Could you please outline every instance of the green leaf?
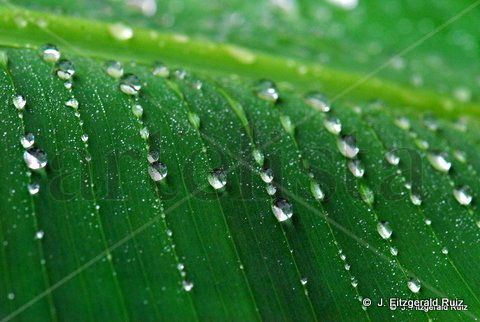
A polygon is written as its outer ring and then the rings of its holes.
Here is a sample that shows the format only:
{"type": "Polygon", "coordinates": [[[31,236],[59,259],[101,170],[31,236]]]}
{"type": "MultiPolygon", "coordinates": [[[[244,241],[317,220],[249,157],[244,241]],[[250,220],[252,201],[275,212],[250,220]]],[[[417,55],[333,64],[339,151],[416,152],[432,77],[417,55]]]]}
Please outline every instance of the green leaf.
{"type": "Polygon", "coordinates": [[[378,4],[362,2],[352,11],[314,2],[274,1],[265,4],[234,2],[228,7],[185,0],[181,12],[172,1],[150,18],[139,13],[135,5],[117,2],[79,1],[60,3],[45,0],[40,2],[20,1],[15,5],[4,1],[0,9],[0,149],[5,155],[0,160],[0,319],[8,320],[148,320],[388,320],[470,320],[480,315],[480,295],[478,291],[479,228],[480,160],[478,87],[468,82],[478,76],[469,65],[479,60],[473,40],[477,3],[427,5],[386,1],[378,4]],[[469,310],[390,310],[389,301],[396,298],[416,300],[434,298],[462,299],[469,310]],[[429,46],[427,37],[392,36],[382,30],[399,31],[419,26],[438,41],[429,46]],[[330,25],[320,39],[313,23],[330,25]],[[408,17],[400,24],[393,23],[399,12],[408,17]],[[232,10],[245,20],[237,26],[232,10]],[[467,58],[460,64],[456,45],[467,58]],[[50,44],[50,59],[45,59],[45,44],[50,44]],[[369,40],[381,31],[378,44],[369,40]],[[29,142],[28,132],[34,135],[33,150],[29,142]],[[452,45],[452,34],[463,39],[452,45]],[[361,38],[350,35],[356,29],[361,38]]]}

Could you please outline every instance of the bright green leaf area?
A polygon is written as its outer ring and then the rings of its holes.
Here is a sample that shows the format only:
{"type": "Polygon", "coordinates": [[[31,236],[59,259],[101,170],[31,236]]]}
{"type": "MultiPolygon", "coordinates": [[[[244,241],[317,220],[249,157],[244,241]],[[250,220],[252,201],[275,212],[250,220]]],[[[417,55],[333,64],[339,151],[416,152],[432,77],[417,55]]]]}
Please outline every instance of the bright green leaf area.
{"type": "Polygon", "coordinates": [[[427,33],[470,5],[467,1],[427,4],[363,1],[353,11],[307,1],[233,2],[226,8],[217,3],[172,2],[159,7],[155,17],[146,17],[123,2],[80,1],[59,3],[48,1],[4,3],[0,8],[0,149],[4,156],[0,161],[0,320],[4,321],[148,321],[177,320],[300,321],[471,320],[480,317],[480,280],[478,275],[480,216],[478,208],[480,160],[478,87],[474,68],[467,67],[478,59],[474,19],[479,13],[474,8],[451,25],[463,51],[455,47],[448,28],[406,56],[407,67],[396,73],[389,67],[366,79],[367,74],[395,53],[420,38],[406,33],[396,38],[379,35],[372,46],[371,39],[379,29],[399,30],[392,17],[404,14],[403,29],[422,25],[427,33]],[[463,300],[469,311],[389,310],[389,298],[413,299],[444,298],[463,300]],[[53,43],[75,67],[71,90],[57,75],[58,66],[41,58],[43,44],[53,43]],[[121,60],[124,70],[142,80],[139,95],[128,95],[121,90],[122,81],[106,74],[105,60],[121,60]],[[34,146],[46,152],[49,164],[42,170],[28,169],[20,139],[27,132],[35,135],[34,146]],[[280,98],[275,102],[260,98],[256,89],[260,78],[275,80],[280,98]],[[311,90],[320,90],[333,100],[330,112],[322,112],[304,98],[311,90]],[[162,181],[152,181],[149,161],[154,151],[169,173],[162,181]],[[283,197],[292,207],[293,217],[280,223],[271,208],[283,197]],[[343,135],[354,135],[359,152],[353,161],[341,154],[343,135]],[[118,40],[110,30],[117,20],[135,27],[131,39],[118,40]],[[224,188],[215,190],[210,183],[212,171],[220,169],[227,176],[224,188]],[[167,63],[170,77],[155,76],[152,70],[156,61],[167,63]],[[19,94],[27,100],[24,110],[16,109],[12,99],[19,94]],[[423,88],[408,83],[413,74],[425,80],[423,88]],[[440,67],[430,66],[432,52],[440,58],[440,67]],[[269,185],[262,172],[270,168],[274,179],[269,185]],[[331,133],[336,120],[341,123],[341,133],[331,133]],[[65,105],[70,99],[78,100],[78,109],[65,105]],[[314,22],[328,25],[330,29],[315,28],[314,22]],[[377,307],[382,298],[387,306],[377,307]],[[35,194],[34,182],[41,188],[35,194]]]}

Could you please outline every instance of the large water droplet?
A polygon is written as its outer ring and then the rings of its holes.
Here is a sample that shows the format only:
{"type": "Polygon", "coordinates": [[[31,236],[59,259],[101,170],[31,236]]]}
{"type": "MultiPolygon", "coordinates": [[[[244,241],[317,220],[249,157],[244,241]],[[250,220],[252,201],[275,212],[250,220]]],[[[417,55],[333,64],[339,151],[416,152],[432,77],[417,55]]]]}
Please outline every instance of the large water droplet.
{"type": "Polygon", "coordinates": [[[35,142],[35,139],[34,134],[30,133],[26,133],[20,140],[21,144],[23,147],[23,148],[27,149],[33,146],[35,142]]]}
{"type": "Polygon", "coordinates": [[[445,173],[449,171],[451,167],[451,161],[450,163],[447,159],[447,155],[445,153],[441,152],[431,152],[429,153],[428,153],[427,157],[431,165],[437,170],[441,172],[445,172],[445,173]]]}
{"type": "Polygon", "coordinates": [[[264,155],[260,150],[256,149],[255,148],[252,152],[253,157],[257,164],[260,164],[258,165],[263,166],[264,162],[264,155]]]}
{"type": "Polygon", "coordinates": [[[338,150],[339,150],[341,154],[348,158],[353,158],[358,154],[359,150],[359,149],[356,145],[356,140],[355,136],[351,135],[346,135],[339,138],[338,137],[337,144],[338,150]]]}
{"type": "Polygon", "coordinates": [[[148,172],[152,180],[157,182],[162,180],[167,176],[168,172],[166,165],[158,161],[151,163],[148,168],[148,172]]]}
{"type": "Polygon", "coordinates": [[[385,154],[385,158],[389,164],[394,165],[398,165],[400,160],[400,158],[392,151],[390,151],[385,154]]]}
{"type": "Polygon", "coordinates": [[[47,157],[46,153],[41,150],[37,148],[29,148],[31,149],[25,151],[23,157],[26,164],[29,168],[35,170],[43,168],[47,165],[47,157]]]}
{"type": "Polygon", "coordinates": [[[382,221],[377,224],[377,230],[380,235],[383,239],[389,239],[391,236],[393,231],[392,230],[388,221],[382,221]]]}
{"type": "Polygon", "coordinates": [[[419,292],[421,288],[421,284],[419,280],[413,278],[408,281],[407,285],[411,292],[416,293],[418,293],[419,292]]]}
{"type": "Polygon", "coordinates": [[[320,186],[317,182],[313,181],[311,181],[310,185],[310,189],[312,194],[315,199],[319,200],[323,200],[325,196],[325,195],[320,186]]]}
{"type": "Polygon", "coordinates": [[[49,44],[48,44],[42,47],[42,57],[44,61],[49,62],[56,62],[60,59],[61,55],[61,54],[57,47],[53,45],[49,44]]]}
{"type": "Polygon", "coordinates": [[[122,23],[117,23],[109,26],[108,29],[110,33],[115,39],[123,41],[128,40],[132,38],[134,34],[134,32],[132,28],[122,23]]]}
{"type": "Polygon", "coordinates": [[[420,195],[418,194],[413,193],[411,194],[410,195],[410,199],[413,205],[420,206],[422,204],[422,200],[420,195]]]}
{"type": "Polygon", "coordinates": [[[329,112],[330,110],[330,105],[325,95],[319,92],[312,92],[307,94],[305,98],[305,102],[310,106],[321,112],[329,112]]]}
{"type": "Polygon", "coordinates": [[[271,81],[267,80],[260,80],[255,87],[255,91],[258,97],[264,100],[275,103],[278,99],[279,98],[279,94],[275,84],[271,81]]]}
{"type": "Polygon", "coordinates": [[[63,80],[68,80],[72,78],[75,73],[75,69],[74,64],[70,60],[62,59],[57,63],[56,68],[56,73],[59,78],[63,80]]]}
{"type": "Polygon", "coordinates": [[[164,64],[160,62],[156,62],[153,67],[152,74],[155,76],[166,78],[170,75],[170,72],[168,67],[164,64]]]}
{"type": "Polygon", "coordinates": [[[453,194],[455,198],[458,202],[460,204],[466,206],[470,204],[473,198],[471,194],[470,188],[467,186],[460,186],[462,187],[458,187],[453,190],[453,194]]]}
{"type": "Polygon", "coordinates": [[[272,205],[272,210],[275,216],[279,222],[282,222],[287,220],[292,217],[293,213],[292,206],[287,200],[282,198],[277,198],[272,205]]]}
{"type": "Polygon", "coordinates": [[[273,170],[269,168],[265,168],[267,169],[263,169],[260,173],[260,176],[262,180],[266,183],[269,183],[273,181],[274,177],[273,170]]]}
{"type": "Polygon", "coordinates": [[[31,195],[35,195],[40,191],[40,187],[39,183],[35,182],[31,182],[33,183],[28,184],[28,190],[30,194],[31,195]]]}
{"type": "Polygon", "coordinates": [[[363,177],[363,176],[365,172],[364,168],[361,163],[360,160],[356,159],[354,160],[349,160],[348,163],[348,167],[351,173],[356,177],[363,177]]]}
{"type": "Polygon", "coordinates": [[[226,185],[227,181],[227,177],[225,172],[223,169],[219,168],[218,169],[214,169],[208,176],[208,181],[213,188],[217,190],[222,188],[226,185]]]}
{"type": "Polygon", "coordinates": [[[105,70],[108,75],[114,78],[118,78],[122,77],[124,73],[124,69],[122,63],[118,61],[107,61],[105,64],[105,70]]]}
{"type": "Polygon", "coordinates": [[[336,117],[335,117],[331,116],[333,117],[328,117],[324,119],[323,124],[327,131],[333,134],[337,135],[341,132],[342,128],[341,121],[336,117]]]}
{"type": "Polygon", "coordinates": [[[17,110],[24,110],[24,109],[26,105],[26,99],[21,95],[17,95],[12,98],[12,101],[17,110]]]}
{"type": "Polygon", "coordinates": [[[136,76],[132,74],[125,74],[121,79],[120,84],[120,88],[123,93],[130,95],[137,95],[140,90],[142,86],[140,79],[136,76]]]}

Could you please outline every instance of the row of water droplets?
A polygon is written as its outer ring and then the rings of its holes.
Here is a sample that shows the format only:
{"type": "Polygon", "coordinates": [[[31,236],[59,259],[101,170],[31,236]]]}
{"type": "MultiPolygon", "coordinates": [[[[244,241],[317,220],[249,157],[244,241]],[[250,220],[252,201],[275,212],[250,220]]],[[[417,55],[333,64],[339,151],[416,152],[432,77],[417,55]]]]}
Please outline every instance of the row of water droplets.
{"type": "MultiPolygon", "coordinates": [[[[274,104],[280,99],[280,93],[276,86],[272,81],[266,80],[262,80],[257,84],[256,93],[258,97],[274,104]]],[[[328,220],[325,221],[329,229],[340,259],[344,264],[344,268],[349,276],[351,285],[355,290],[358,300],[362,301],[363,297],[358,292],[358,280],[350,272],[350,266],[345,255],[339,245],[334,235],[328,220]]],[[[307,162],[305,161],[300,153],[299,158],[304,170],[310,179],[310,191],[314,199],[321,203],[325,198],[325,194],[314,175],[310,170],[307,162]]],[[[307,94],[305,99],[306,103],[318,110],[325,113],[330,112],[330,106],[328,101],[324,95],[318,92],[307,94]]],[[[274,213],[279,221],[286,220],[292,216],[292,205],[284,199],[278,199],[273,206],[274,213]],[[283,210],[279,206],[286,208],[286,203],[288,207],[290,217],[286,217],[283,210]],[[280,200],[281,205],[277,205],[280,200]]],[[[299,148],[295,138],[295,126],[288,115],[283,114],[280,109],[280,123],[287,134],[291,136],[295,143],[298,151],[299,148]]],[[[262,179],[267,185],[267,192],[272,195],[276,192],[276,188],[272,184],[273,178],[273,174],[269,168],[264,168],[260,175],[262,179]]],[[[258,164],[263,167],[263,154],[257,149],[253,149],[253,155],[258,164]]],[[[306,277],[301,280],[303,286],[307,284],[308,279],[306,277]]],[[[329,216],[325,211],[324,216],[329,216]]]]}
{"type": "MultiPolygon", "coordinates": [[[[120,91],[131,98],[131,111],[136,120],[139,130],[139,135],[145,142],[145,148],[147,152],[148,172],[151,179],[155,182],[160,182],[164,183],[168,173],[168,169],[166,165],[160,161],[160,154],[157,150],[152,150],[149,143],[150,131],[143,121],[144,109],[140,102],[139,98],[143,85],[140,79],[135,75],[131,73],[124,73],[124,68],[122,63],[118,61],[107,61],[104,66],[105,72],[111,77],[119,81],[119,87],[120,91]]],[[[182,288],[188,292],[192,290],[194,285],[192,281],[186,279],[185,265],[179,261],[178,256],[174,253],[177,263],[177,268],[182,279],[182,288]]],[[[168,227],[165,217],[164,206],[158,198],[162,219],[166,230],[167,238],[172,246],[173,251],[175,247],[173,240],[173,232],[168,227]]],[[[168,77],[170,73],[168,67],[160,63],[156,63],[152,72],[154,76],[164,77],[168,77]]],[[[159,193],[157,185],[155,187],[156,193],[159,193]]]]}

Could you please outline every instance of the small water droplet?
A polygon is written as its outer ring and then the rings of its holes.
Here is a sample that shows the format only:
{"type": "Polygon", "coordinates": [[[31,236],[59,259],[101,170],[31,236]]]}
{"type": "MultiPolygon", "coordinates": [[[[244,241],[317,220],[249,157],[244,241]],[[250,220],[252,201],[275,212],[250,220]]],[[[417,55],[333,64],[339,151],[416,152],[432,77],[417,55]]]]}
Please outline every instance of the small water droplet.
{"type": "Polygon", "coordinates": [[[424,124],[429,130],[434,132],[438,130],[439,128],[439,126],[436,120],[431,117],[426,117],[424,120],[424,124]]]}
{"type": "Polygon", "coordinates": [[[313,196],[316,200],[324,200],[325,196],[325,195],[320,186],[317,182],[313,181],[311,181],[310,184],[310,190],[313,196]]]}
{"type": "Polygon", "coordinates": [[[285,131],[291,135],[294,135],[295,129],[295,127],[292,122],[289,116],[283,115],[280,116],[280,121],[285,131]]]}
{"type": "Polygon", "coordinates": [[[276,187],[272,184],[268,184],[266,187],[267,194],[271,196],[273,196],[276,192],[277,191],[276,187]]]}
{"type": "Polygon", "coordinates": [[[264,162],[264,155],[260,150],[256,149],[255,148],[252,152],[253,157],[257,164],[260,164],[258,165],[263,166],[264,162]]]}
{"type": "Polygon", "coordinates": [[[398,165],[400,160],[400,158],[392,151],[390,151],[385,154],[385,158],[389,164],[394,165],[398,165]]]}
{"type": "Polygon", "coordinates": [[[323,124],[327,131],[333,134],[337,135],[341,132],[342,128],[341,121],[336,117],[331,116],[324,119],[323,124]]]}
{"type": "Polygon", "coordinates": [[[81,140],[85,143],[89,140],[89,138],[88,134],[84,134],[81,136],[81,140]]]}
{"type": "Polygon", "coordinates": [[[390,252],[393,256],[397,256],[398,254],[398,250],[395,246],[391,246],[390,248],[390,252]]]}
{"type": "Polygon", "coordinates": [[[49,62],[56,62],[60,59],[61,55],[61,54],[57,47],[51,44],[47,44],[42,47],[42,57],[44,61],[49,62]]]}
{"type": "Polygon", "coordinates": [[[173,73],[175,77],[176,78],[180,80],[184,80],[188,75],[187,71],[184,69],[175,69],[173,73]]]}
{"type": "Polygon", "coordinates": [[[104,69],[105,67],[105,71],[110,77],[115,78],[117,79],[122,77],[124,73],[124,69],[122,63],[118,61],[107,61],[105,64],[104,69]]]}
{"type": "Polygon", "coordinates": [[[365,171],[360,161],[361,160],[355,159],[353,160],[349,160],[348,163],[348,167],[351,173],[356,177],[363,177],[365,171]]]}
{"type": "Polygon", "coordinates": [[[325,112],[325,113],[330,111],[330,105],[325,95],[319,92],[310,92],[312,93],[308,93],[305,97],[305,102],[310,106],[321,112],[325,112]]]}
{"type": "Polygon", "coordinates": [[[363,201],[369,205],[373,205],[375,198],[375,197],[374,193],[372,189],[366,185],[362,183],[361,185],[360,183],[359,189],[360,195],[363,201]]]}
{"type": "Polygon", "coordinates": [[[122,23],[116,23],[109,26],[108,29],[110,33],[114,38],[118,40],[125,41],[130,39],[134,36],[134,32],[132,28],[122,23]]]}
{"type": "Polygon", "coordinates": [[[200,80],[197,80],[195,81],[191,84],[192,88],[196,90],[200,90],[202,88],[203,84],[200,80]]]}
{"type": "Polygon", "coordinates": [[[73,76],[75,74],[75,70],[74,63],[69,60],[63,59],[59,61],[58,60],[56,67],[56,73],[59,78],[63,80],[70,80],[73,76]]]}
{"type": "Polygon", "coordinates": [[[120,84],[120,88],[122,92],[128,95],[137,95],[140,90],[141,90],[142,85],[140,79],[136,76],[132,74],[125,74],[121,79],[120,84]]]}
{"type": "Polygon", "coordinates": [[[356,140],[355,136],[351,135],[345,135],[337,139],[337,147],[341,154],[348,158],[353,158],[358,154],[359,150],[359,149],[356,145],[356,140]]]}
{"type": "Polygon", "coordinates": [[[467,162],[466,161],[466,155],[463,151],[457,150],[455,150],[454,153],[454,157],[459,161],[463,163],[467,162]]]}
{"type": "Polygon", "coordinates": [[[169,68],[164,64],[160,62],[156,62],[153,67],[152,74],[155,76],[166,78],[169,77],[170,73],[169,68]]]}
{"type": "Polygon", "coordinates": [[[255,91],[258,97],[261,99],[271,102],[275,103],[279,98],[279,93],[277,88],[276,87],[275,83],[269,80],[260,80],[255,87],[255,91]]]}
{"type": "Polygon", "coordinates": [[[21,95],[17,95],[13,97],[12,101],[17,110],[24,110],[25,107],[27,102],[26,103],[26,99],[21,95]]]}
{"type": "Polygon", "coordinates": [[[388,221],[382,221],[377,224],[377,230],[380,235],[383,239],[389,239],[391,236],[393,231],[392,230],[388,221]]]}
{"type": "Polygon", "coordinates": [[[287,220],[291,218],[293,215],[292,205],[285,199],[281,198],[277,198],[272,205],[272,210],[275,216],[279,222],[282,222],[287,220]]]}
{"type": "Polygon", "coordinates": [[[143,114],[143,108],[142,106],[138,104],[134,104],[132,107],[132,112],[137,118],[141,118],[143,114]]]}
{"type": "Polygon", "coordinates": [[[35,139],[34,134],[30,133],[26,133],[20,140],[21,144],[23,147],[23,148],[27,149],[33,146],[35,142],[35,139]]]}
{"type": "Polygon", "coordinates": [[[427,141],[420,139],[418,139],[418,138],[414,140],[415,144],[421,149],[423,150],[427,150],[429,147],[429,143],[427,141]]]}
{"type": "Polygon", "coordinates": [[[354,278],[351,282],[352,287],[356,288],[358,285],[358,281],[355,279],[354,278]]]}
{"type": "Polygon", "coordinates": [[[410,195],[410,199],[413,205],[420,206],[422,203],[422,199],[420,195],[418,194],[413,193],[411,194],[410,195]]]}
{"type": "Polygon", "coordinates": [[[449,252],[447,247],[443,247],[441,251],[443,254],[447,255],[448,253],[449,252]]]}
{"type": "Polygon", "coordinates": [[[431,226],[432,221],[430,219],[426,218],[425,220],[425,224],[429,226],[430,224],[431,226]]]}
{"type": "Polygon", "coordinates": [[[302,285],[306,285],[308,282],[308,278],[305,277],[301,279],[301,283],[302,285]]]}
{"type": "Polygon", "coordinates": [[[407,285],[411,292],[416,293],[418,293],[419,292],[421,288],[421,284],[419,280],[413,278],[408,281],[407,285]]]}
{"type": "Polygon", "coordinates": [[[47,165],[47,157],[46,153],[41,150],[37,148],[29,148],[31,149],[25,151],[23,157],[26,164],[30,169],[35,170],[43,168],[47,165]]]}
{"type": "Polygon", "coordinates": [[[64,87],[69,90],[71,90],[73,87],[73,83],[71,79],[70,80],[66,80],[64,83],[64,87]]]}
{"type": "Polygon", "coordinates": [[[471,194],[471,189],[467,186],[460,186],[462,187],[458,187],[453,190],[453,195],[460,205],[462,205],[466,206],[470,204],[473,198],[471,194]]]}
{"type": "Polygon", "coordinates": [[[36,195],[40,190],[40,184],[36,182],[33,182],[28,184],[28,190],[31,196],[32,195],[36,195]]]}
{"type": "Polygon", "coordinates": [[[184,270],[184,268],[185,268],[183,263],[178,263],[177,265],[177,269],[180,271],[184,270]]]}
{"type": "Polygon", "coordinates": [[[153,163],[158,161],[159,159],[159,153],[156,151],[149,151],[148,156],[147,154],[147,159],[149,163],[153,163]]]}
{"type": "Polygon", "coordinates": [[[226,185],[227,181],[227,176],[224,170],[220,168],[216,169],[214,169],[208,176],[208,181],[213,188],[217,190],[222,188],[226,185]]]}
{"type": "Polygon", "coordinates": [[[151,163],[148,168],[148,172],[152,180],[157,182],[162,180],[167,176],[168,172],[167,166],[159,161],[154,161],[156,162],[151,163]]]}
{"type": "Polygon", "coordinates": [[[396,125],[400,128],[404,130],[409,130],[410,128],[410,122],[408,118],[404,117],[400,117],[395,120],[395,125],[396,125]]]}
{"type": "Polygon", "coordinates": [[[197,114],[193,112],[189,112],[188,115],[188,119],[191,125],[197,130],[199,130],[201,122],[200,118],[197,114]]]}
{"type": "Polygon", "coordinates": [[[183,289],[188,292],[192,290],[194,285],[193,282],[185,280],[185,281],[182,282],[183,289]]]}
{"type": "Polygon", "coordinates": [[[266,183],[270,183],[273,181],[274,177],[273,170],[269,168],[265,168],[260,172],[260,176],[262,180],[266,183]]]}
{"type": "Polygon", "coordinates": [[[441,152],[431,152],[429,153],[428,153],[427,157],[430,163],[436,170],[447,173],[450,169],[451,167],[451,163],[447,160],[447,156],[445,153],[441,152]]]}
{"type": "Polygon", "coordinates": [[[7,298],[10,300],[14,300],[15,298],[15,294],[13,293],[8,293],[7,298]]]}
{"type": "Polygon", "coordinates": [[[77,99],[73,98],[70,99],[65,102],[65,105],[74,109],[77,109],[79,105],[79,103],[77,99]]]}
{"type": "Polygon", "coordinates": [[[35,235],[35,239],[39,240],[43,239],[44,235],[44,231],[40,230],[36,232],[35,235]]]}
{"type": "Polygon", "coordinates": [[[149,137],[149,132],[148,128],[144,127],[139,130],[140,136],[143,138],[141,139],[147,140],[149,137]]]}

